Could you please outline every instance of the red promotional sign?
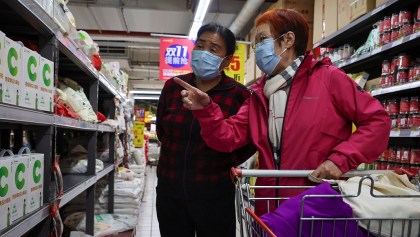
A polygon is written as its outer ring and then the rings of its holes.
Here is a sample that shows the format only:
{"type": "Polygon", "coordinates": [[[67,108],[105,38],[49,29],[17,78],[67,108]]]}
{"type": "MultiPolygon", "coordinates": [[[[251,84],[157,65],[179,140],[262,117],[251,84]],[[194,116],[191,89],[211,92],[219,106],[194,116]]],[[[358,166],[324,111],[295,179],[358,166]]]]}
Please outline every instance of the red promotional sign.
{"type": "Polygon", "coordinates": [[[191,53],[194,47],[194,43],[192,40],[179,38],[170,38],[160,37],[160,65],[159,80],[166,80],[178,75],[185,74],[192,72],[190,65],[191,53]]]}

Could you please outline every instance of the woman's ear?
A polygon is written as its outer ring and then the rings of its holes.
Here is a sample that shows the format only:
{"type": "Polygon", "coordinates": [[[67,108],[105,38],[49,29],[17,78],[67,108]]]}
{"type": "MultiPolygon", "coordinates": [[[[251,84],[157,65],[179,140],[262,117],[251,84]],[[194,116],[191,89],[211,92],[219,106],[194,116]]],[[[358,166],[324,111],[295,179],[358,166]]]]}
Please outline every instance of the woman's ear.
{"type": "Polygon", "coordinates": [[[224,68],[228,67],[233,59],[233,55],[228,55],[230,56],[226,56],[225,61],[224,59],[221,65],[223,69],[224,68]]]}
{"type": "Polygon", "coordinates": [[[295,42],[295,34],[292,32],[290,31],[286,33],[285,37],[286,43],[286,47],[290,48],[290,47],[294,46],[295,42]]]}

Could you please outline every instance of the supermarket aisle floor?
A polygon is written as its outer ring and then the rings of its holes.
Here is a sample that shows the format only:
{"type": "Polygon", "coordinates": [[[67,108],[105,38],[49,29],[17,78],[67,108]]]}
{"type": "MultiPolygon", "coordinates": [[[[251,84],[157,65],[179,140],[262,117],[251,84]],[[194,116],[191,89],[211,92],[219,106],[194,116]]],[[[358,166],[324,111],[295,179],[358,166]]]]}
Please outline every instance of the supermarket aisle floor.
{"type": "MultiPolygon", "coordinates": [[[[144,195],[143,199],[139,213],[139,222],[137,228],[137,232],[136,237],[160,237],[160,233],[156,213],[155,199],[156,197],[156,190],[155,188],[157,184],[156,170],[156,166],[151,166],[151,169],[149,165],[146,169],[146,181],[144,195]]],[[[239,232],[238,221],[237,224],[237,231],[236,236],[240,236],[240,230],[239,232]]]]}
{"type": "Polygon", "coordinates": [[[146,181],[143,200],[139,212],[139,221],[136,232],[137,232],[136,237],[160,237],[160,233],[156,213],[155,199],[156,197],[156,190],[155,188],[157,183],[156,170],[156,166],[146,166],[146,181]]]}

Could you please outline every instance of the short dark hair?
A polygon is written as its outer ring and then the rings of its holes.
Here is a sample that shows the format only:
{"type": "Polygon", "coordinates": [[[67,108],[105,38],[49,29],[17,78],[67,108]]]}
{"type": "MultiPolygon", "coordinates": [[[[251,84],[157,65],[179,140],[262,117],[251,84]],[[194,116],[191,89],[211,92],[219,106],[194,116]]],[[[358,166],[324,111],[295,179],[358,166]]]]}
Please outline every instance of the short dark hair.
{"type": "Polygon", "coordinates": [[[216,23],[208,23],[208,24],[201,26],[197,33],[197,40],[202,34],[207,32],[216,33],[223,38],[226,48],[226,56],[228,56],[233,55],[236,49],[236,40],[234,35],[232,31],[226,27],[216,23]]]}

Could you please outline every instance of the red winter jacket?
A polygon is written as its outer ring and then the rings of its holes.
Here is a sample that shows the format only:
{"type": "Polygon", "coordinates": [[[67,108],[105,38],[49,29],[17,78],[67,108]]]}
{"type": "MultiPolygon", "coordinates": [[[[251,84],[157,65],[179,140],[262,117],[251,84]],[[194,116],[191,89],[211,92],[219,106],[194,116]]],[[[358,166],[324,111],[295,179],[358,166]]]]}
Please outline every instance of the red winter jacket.
{"type": "MultiPolygon", "coordinates": [[[[361,163],[372,163],[387,147],[390,130],[390,120],[389,116],[380,103],[369,94],[365,92],[350,78],[341,70],[331,65],[329,58],[321,61],[313,60],[312,55],[309,51],[296,74],[291,86],[286,107],[281,148],[279,153],[281,170],[310,170],[315,169],[324,161],[328,159],[335,163],[343,173],[355,168],[361,163]],[[358,130],[352,134],[352,122],[357,126],[358,130]]],[[[201,126],[201,134],[207,145],[222,152],[230,152],[250,142],[254,143],[259,151],[259,169],[276,169],[272,151],[267,132],[268,128],[268,101],[263,94],[263,90],[266,80],[264,76],[251,86],[253,93],[244,103],[237,114],[225,120],[219,108],[214,102],[202,110],[193,111],[201,126]]],[[[257,185],[314,185],[305,178],[257,178],[257,185]]],[[[274,196],[289,197],[297,195],[304,190],[256,190],[256,197],[270,197],[274,196]]],[[[266,203],[256,204],[256,213],[260,215],[267,212],[266,203]]]]}

